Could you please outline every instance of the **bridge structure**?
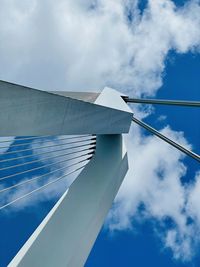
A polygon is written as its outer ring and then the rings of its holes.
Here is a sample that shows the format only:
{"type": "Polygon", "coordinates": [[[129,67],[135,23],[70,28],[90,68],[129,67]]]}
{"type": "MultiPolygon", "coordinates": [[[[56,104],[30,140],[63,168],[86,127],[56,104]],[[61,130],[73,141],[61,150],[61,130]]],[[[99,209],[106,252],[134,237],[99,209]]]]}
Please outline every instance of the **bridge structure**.
{"type": "MultiPolygon", "coordinates": [[[[64,266],[77,267],[84,265],[101,228],[108,212],[128,170],[128,157],[124,141],[124,137],[129,131],[132,121],[138,124],[193,158],[200,161],[199,155],[192,152],[159,133],[151,127],[136,119],[127,103],[131,102],[138,103],[136,99],[132,99],[110,88],[106,88],[100,93],[67,92],[55,91],[48,92],[34,89],[6,82],[0,80],[0,137],[20,136],[17,144],[13,145],[22,152],[30,151],[30,148],[24,148],[24,144],[28,141],[45,139],[47,151],[37,153],[48,155],[48,149],[52,146],[47,144],[52,136],[61,136],[70,146],[66,148],[60,148],[54,151],[63,151],[68,153],[48,157],[46,159],[60,157],[65,164],[64,156],[75,155],[67,160],[72,160],[72,164],[61,168],[77,167],[72,170],[59,176],[22,196],[0,206],[0,212],[18,201],[50,186],[56,186],[58,182],[74,172],[78,173],[76,178],[30,237],[10,263],[8,267],[45,267],[60,267],[64,266]],[[73,152],[68,151],[73,148],[77,149],[73,152]]],[[[0,161],[0,171],[31,164],[28,162],[5,166],[1,164],[15,160],[15,150],[5,152],[9,157],[0,161]]],[[[0,189],[0,193],[18,188],[46,175],[46,174],[0,189]]],[[[19,172],[0,177],[1,182],[21,174],[26,174],[33,170],[39,170],[41,166],[19,172]]],[[[19,157],[26,159],[31,156],[27,154],[19,157]]],[[[170,104],[161,102],[156,104],[170,104]]],[[[196,102],[196,106],[200,106],[200,104],[196,102]]],[[[56,172],[51,170],[49,174],[56,172]]],[[[186,105],[179,102],[178,104],[186,105]]],[[[42,148],[38,147],[38,151],[42,148]]]]}

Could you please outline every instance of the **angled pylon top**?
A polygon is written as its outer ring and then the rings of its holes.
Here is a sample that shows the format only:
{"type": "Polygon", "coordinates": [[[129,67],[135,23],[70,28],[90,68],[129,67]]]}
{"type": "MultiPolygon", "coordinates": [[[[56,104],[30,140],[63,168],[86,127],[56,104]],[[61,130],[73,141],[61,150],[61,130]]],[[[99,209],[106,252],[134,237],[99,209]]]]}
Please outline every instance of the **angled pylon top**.
{"type": "Polygon", "coordinates": [[[71,95],[67,96],[63,93],[59,92],[58,94],[38,90],[2,81],[0,81],[0,136],[15,136],[38,135],[52,135],[105,134],[115,134],[128,133],[130,126],[132,117],[132,113],[121,97],[120,94],[113,90],[105,88],[101,94],[92,95],[87,93],[85,99],[82,92],[82,100],[74,98],[75,94],[71,93],[71,95]],[[93,97],[93,101],[87,99],[89,95],[93,97]]]}

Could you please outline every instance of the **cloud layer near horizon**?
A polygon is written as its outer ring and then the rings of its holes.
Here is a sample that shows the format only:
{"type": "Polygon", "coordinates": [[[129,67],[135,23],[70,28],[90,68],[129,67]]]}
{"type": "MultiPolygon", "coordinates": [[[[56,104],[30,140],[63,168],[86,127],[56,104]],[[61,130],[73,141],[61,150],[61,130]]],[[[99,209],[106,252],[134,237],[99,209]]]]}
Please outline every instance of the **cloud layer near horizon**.
{"type": "MultiPolygon", "coordinates": [[[[187,1],[184,6],[177,8],[171,0],[149,0],[146,8],[142,13],[138,8],[138,1],[120,0],[91,0],[83,1],[45,0],[41,1],[37,0],[28,1],[2,0],[0,12],[0,56],[1,60],[0,69],[0,78],[6,80],[46,90],[99,90],[106,86],[112,87],[135,96],[146,95],[155,95],[162,84],[162,78],[168,53],[172,50],[178,53],[198,52],[200,45],[200,3],[196,0],[187,1]]],[[[129,146],[134,153],[130,152],[130,160],[135,164],[130,166],[130,170],[117,197],[115,205],[109,216],[108,223],[109,228],[118,230],[130,228],[135,218],[139,216],[142,220],[153,219],[163,225],[163,231],[160,235],[164,242],[164,246],[172,249],[175,258],[190,259],[194,253],[194,243],[198,242],[199,235],[195,235],[194,229],[199,232],[200,216],[198,207],[199,203],[200,179],[199,174],[196,175],[195,182],[187,186],[183,186],[180,179],[185,175],[187,167],[182,163],[183,155],[166,145],[160,145],[160,141],[153,137],[145,137],[137,127],[133,127],[134,137],[128,140],[129,146]],[[167,217],[174,221],[174,226],[169,229],[164,223],[167,217]],[[148,163],[143,171],[143,160],[137,155],[142,155],[148,163]],[[138,208],[142,203],[145,208],[145,212],[141,214],[138,208]],[[194,220],[193,224],[188,224],[188,216],[194,220]]],[[[162,131],[182,143],[188,145],[182,133],[173,131],[170,127],[166,127],[162,131]]],[[[140,117],[147,116],[151,111],[142,112],[137,109],[135,111],[140,117]]]]}

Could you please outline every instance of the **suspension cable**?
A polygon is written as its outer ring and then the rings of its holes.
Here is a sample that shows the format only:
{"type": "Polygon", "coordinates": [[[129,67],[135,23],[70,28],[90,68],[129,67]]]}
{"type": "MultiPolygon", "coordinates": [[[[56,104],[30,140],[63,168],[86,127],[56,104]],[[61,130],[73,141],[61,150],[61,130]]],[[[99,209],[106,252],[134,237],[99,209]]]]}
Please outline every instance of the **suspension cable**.
{"type": "MultiPolygon", "coordinates": [[[[40,139],[53,137],[54,138],[58,136],[44,135],[46,136],[41,136],[25,137],[17,137],[16,139],[15,135],[13,138],[15,138],[14,142],[15,140],[15,142],[20,141],[32,140],[36,139],[40,139]]],[[[79,138],[93,136],[90,134],[86,135],[82,135],[72,137],[74,136],[71,136],[67,138],[69,139],[75,139],[79,138]]],[[[13,140],[2,140],[1,142],[1,136],[0,138],[0,143],[4,143],[12,141],[13,140]]]]}
{"type": "Polygon", "coordinates": [[[71,174],[72,174],[85,167],[88,164],[86,164],[82,166],[62,176],[50,182],[49,182],[42,186],[34,190],[33,190],[26,194],[22,196],[15,199],[16,200],[11,201],[4,205],[0,207],[0,210],[2,210],[7,207],[15,203],[20,200],[22,200],[22,199],[31,195],[34,193],[46,188],[47,187],[65,178],[71,174]]]}
{"type": "Polygon", "coordinates": [[[93,152],[88,152],[88,153],[81,155],[65,160],[63,160],[56,162],[48,164],[34,168],[20,172],[5,176],[1,178],[0,177],[0,181],[1,181],[12,178],[13,177],[23,174],[31,172],[37,170],[52,166],[57,164],[72,160],[79,158],[83,156],[85,156],[93,154],[93,152]]]}
{"type": "Polygon", "coordinates": [[[7,138],[11,138],[15,140],[1,140],[2,137],[3,139],[6,137],[1,136],[0,139],[0,143],[5,143],[9,142],[13,141],[11,142],[21,141],[32,140],[42,138],[40,139],[45,138],[51,137],[50,135],[47,135],[43,136],[35,136],[23,137],[11,136],[7,136],[7,138]]]}
{"type": "Polygon", "coordinates": [[[132,119],[133,123],[134,122],[147,130],[158,137],[166,142],[179,150],[187,155],[191,157],[199,162],[200,162],[200,156],[197,154],[187,149],[181,145],[173,141],[164,135],[162,134],[152,127],[145,123],[140,120],[139,120],[134,117],[132,119]]]}
{"type": "Polygon", "coordinates": [[[67,166],[62,167],[57,169],[44,174],[30,179],[25,181],[23,181],[19,183],[15,184],[11,186],[0,190],[0,193],[3,193],[10,190],[15,188],[32,182],[36,180],[38,180],[44,177],[54,173],[71,167],[86,161],[92,158],[90,157],[86,159],[80,161],[67,166]]]}
{"type": "MultiPolygon", "coordinates": [[[[51,151],[47,151],[39,153],[35,153],[32,155],[33,154],[29,155],[21,156],[13,158],[6,159],[0,160],[0,163],[8,162],[21,159],[35,157],[40,156],[46,154],[58,152],[70,149],[74,149],[87,146],[92,145],[96,145],[96,141],[94,142],[92,142],[88,144],[78,145],[80,146],[67,147],[60,149],[51,151]]],[[[19,151],[14,152],[16,153],[19,151]]],[[[52,147],[54,147],[53,145],[52,147]]]]}
{"type": "MultiPolygon", "coordinates": [[[[71,144],[76,143],[81,143],[87,141],[92,141],[96,140],[96,137],[92,138],[87,140],[74,142],[61,144],[57,144],[45,146],[36,147],[36,148],[31,148],[20,150],[13,151],[3,152],[3,155],[8,155],[21,152],[32,151],[34,149],[35,152],[35,150],[39,150],[41,149],[54,147],[58,146],[62,146],[71,144]]],[[[71,149],[70,147],[67,149],[71,149]]]]}
{"type": "MultiPolygon", "coordinates": [[[[65,156],[74,154],[82,152],[93,149],[95,147],[90,147],[88,148],[87,148],[80,150],[67,153],[66,153],[59,155],[52,156],[43,158],[42,160],[56,159],[54,158],[56,158],[65,156]]],[[[36,159],[38,160],[34,160],[22,163],[19,164],[6,167],[0,168],[0,171],[4,171],[9,169],[9,170],[13,168],[17,168],[18,167],[27,165],[39,162],[41,161],[41,159],[36,159]]]]}
{"type": "Polygon", "coordinates": [[[172,105],[188,107],[200,107],[200,101],[188,101],[172,100],[154,99],[143,99],[131,98],[124,96],[126,97],[121,97],[123,98],[125,102],[130,103],[148,104],[152,104],[167,105],[172,105]]]}
{"type": "MultiPolygon", "coordinates": [[[[39,144],[42,142],[40,141],[38,142],[31,143],[33,142],[31,142],[19,144],[10,145],[9,148],[16,147],[24,146],[27,145],[32,144],[36,145],[34,144],[39,144]]],[[[76,141],[73,141],[65,144],[72,144],[86,141],[91,140],[91,138],[89,139],[84,139],[76,141]]],[[[45,140],[45,144],[46,142],[50,142],[59,141],[68,140],[67,136],[66,138],[59,139],[55,140],[45,140]]],[[[4,149],[9,147],[8,146],[0,146],[0,149],[4,149]]]]}

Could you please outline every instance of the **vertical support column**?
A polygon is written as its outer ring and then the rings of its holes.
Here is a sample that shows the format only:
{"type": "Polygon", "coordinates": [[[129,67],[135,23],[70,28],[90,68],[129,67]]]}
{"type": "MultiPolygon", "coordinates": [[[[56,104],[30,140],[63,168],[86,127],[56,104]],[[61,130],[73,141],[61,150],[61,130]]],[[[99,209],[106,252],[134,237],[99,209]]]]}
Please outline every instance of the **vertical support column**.
{"type": "Polygon", "coordinates": [[[67,267],[80,267],[84,265],[100,230],[107,214],[117,193],[125,175],[128,169],[128,165],[127,154],[123,143],[123,139],[122,135],[101,135],[97,137],[97,144],[96,153],[92,160],[87,165],[70,187],[68,191],[64,194],[33,234],[18,253],[8,266],[11,267],[17,266],[22,267],[67,267]]]}

